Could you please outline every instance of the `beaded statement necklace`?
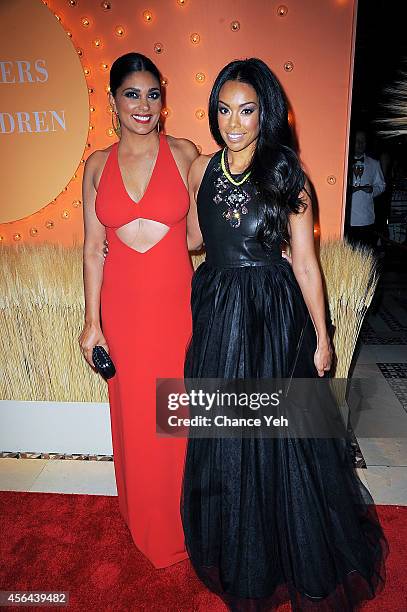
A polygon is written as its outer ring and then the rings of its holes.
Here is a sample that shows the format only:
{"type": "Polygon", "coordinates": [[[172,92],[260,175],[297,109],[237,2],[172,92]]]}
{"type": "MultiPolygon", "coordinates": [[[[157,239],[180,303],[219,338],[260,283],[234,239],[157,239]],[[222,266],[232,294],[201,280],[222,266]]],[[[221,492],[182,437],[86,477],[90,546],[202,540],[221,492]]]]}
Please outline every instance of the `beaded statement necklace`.
{"type": "Polygon", "coordinates": [[[231,175],[229,165],[227,157],[227,147],[225,147],[222,152],[221,159],[221,164],[222,170],[224,174],[227,178],[233,185],[238,186],[242,185],[250,176],[252,170],[250,170],[243,176],[244,177],[237,182],[231,175]]]}

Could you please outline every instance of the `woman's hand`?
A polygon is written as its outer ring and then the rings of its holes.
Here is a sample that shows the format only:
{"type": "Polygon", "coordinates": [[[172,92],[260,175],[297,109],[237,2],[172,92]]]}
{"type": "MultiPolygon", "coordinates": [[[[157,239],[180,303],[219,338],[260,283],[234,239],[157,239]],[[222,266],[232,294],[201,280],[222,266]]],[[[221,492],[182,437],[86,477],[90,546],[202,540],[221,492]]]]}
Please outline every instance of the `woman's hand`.
{"type": "Polygon", "coordinates": [[[322,342],[318,342],[318,345],[314,355],[314,364],[317,370],[319,377],[323,377],[326,371],[330,370],[332,362],[333,353],[329,337],[322,342]]]}
{"type": "Polygon", "coordinates": [[[98,325],[90,323],[85,323],[84,328],[79,338],[79,343],[81,351],[86,360],[93,369],[95,369],[92,358],[92,353],[94,346],[102,346],[109,354],[109,349],[101,329],[98,325]]]}
{"type": "Polygon", "coordinates": [[[109,250],[108,244],[108,240],[106,238],[103,242],[104,246],[102,250],[104,258],[105,256],[105,259],[107,255],[109,250]]]}

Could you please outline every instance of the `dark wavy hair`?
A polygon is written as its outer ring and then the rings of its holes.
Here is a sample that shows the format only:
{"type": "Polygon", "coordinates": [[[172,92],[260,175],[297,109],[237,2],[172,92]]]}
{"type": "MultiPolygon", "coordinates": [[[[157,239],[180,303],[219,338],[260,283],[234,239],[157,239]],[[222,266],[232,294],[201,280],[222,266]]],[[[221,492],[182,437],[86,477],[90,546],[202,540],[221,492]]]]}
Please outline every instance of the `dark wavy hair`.
{"type": "Polygon", "coordinates": [[[258,231],[258,237],[264,248],[270,249],[276,241],[289,240],[288,229],[289,214],[298,213],[307,205],[298,197],[305,184],[305,176],[295,151],[294,138],[288,122],[288,105],[281,85],[268,66],[261,59],[251,58],[250,59],[233,61],[223,68],[216,79],[211,92],[209,102],[209,120],[211,133],[219,146],[225,146],[218,124],[218,105],[220,89],[228,81],[238,81],[251,85],[257,93],[259,104],[259,135],[250,167],[252,180],[258,190],[262,205],[262,216],[258,231]]]}
{"type": "Polygon", "coordinates": [[[158,81],[160,89],[161,91],[161,75],[156,65],[147,57],[139,53],[131,52],[117,58],[113,63],[110,70],[110,91],[114,97],[118,89],[128,75],[134,72],[145,71],[151,73],[158,81]]]}

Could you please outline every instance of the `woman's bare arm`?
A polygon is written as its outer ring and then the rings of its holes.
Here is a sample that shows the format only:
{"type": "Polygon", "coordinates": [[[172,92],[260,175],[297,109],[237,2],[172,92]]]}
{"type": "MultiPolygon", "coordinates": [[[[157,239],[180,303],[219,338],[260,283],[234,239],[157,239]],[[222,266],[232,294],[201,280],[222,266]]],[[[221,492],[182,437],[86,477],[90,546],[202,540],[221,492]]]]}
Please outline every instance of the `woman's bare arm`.
{"type": "Polygon", "coordinates": [[[203,241],[198,219],[196,197],[206,168],[210,160],[210,156],[201,155],[191,165],[188,176],[188,186],[190,198],[190,206],[187,218],[187,237],[188,249],[192,251],[198,250],[202,247],[203,241]]]}
{"type": "Polygon", "coordinates": [[[108,351],[108,348],[101,329],[100,314],[100,294],[103,276],[104,257],[103,248],[106,237],[105,227],[101,224],[96,215],[95,208],[96,192],[94,179],[101,153],[96,151],[88,159],[85,165],[82,190],[83,194],[84,226],[85,234],[83,252],[83,272],[85,303],[85,325],[79,340],[82,351],[88,362],[92,366],[92,349],[96,344],[101,345],[108,351]]]}
{"type": "Polygon", "coordinates": [[[292,264],[293,271],[299,285],[316,331],[317,339],[317,348],[314,361],[319,376],[323,376],[325,371],[330,369],[332,358],[332,351],[326,325],[325,303],[322,279],[319,265],[315,251],[313,225],[312,203],[307,191],[310,192],[310,187],[307,180],[304,191],[299,195],[307,206],[299,213],[290,215],[289,227],[292,264]]]}

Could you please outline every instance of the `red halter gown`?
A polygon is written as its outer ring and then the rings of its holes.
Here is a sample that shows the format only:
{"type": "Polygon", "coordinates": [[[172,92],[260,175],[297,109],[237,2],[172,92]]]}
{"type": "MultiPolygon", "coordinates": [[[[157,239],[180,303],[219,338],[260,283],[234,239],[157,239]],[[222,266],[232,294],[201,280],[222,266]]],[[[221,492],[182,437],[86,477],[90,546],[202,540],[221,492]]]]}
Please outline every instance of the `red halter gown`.
{"type": "Polygon", "coordinates": [[[117,373],[108,383],[115,472],[120,510],[138,549],[158,568],[165,567],[187,558],[180,514],[180,494],[186,444],[186,438],[166,438],[156,436],[155,390],[156,378],[182,378],[186,346],[191,335],[190,290],[192,267],[186,244],[186,219],[189,203],[188,194],[165,136],[161,133],[157,160],[145,194],[138,203],[134,202],[125,189],[118,162],[118,142],[111,149],[100,180],[96,201],[96,215],[106,228],[109,250],[104,266],[101,296],[101,313],[102,327],[117,373]],[[169,225],[168,233],[147,252],[142,253],[125,244],[116,233],[116,229],[139,217],[169,225]]]}

